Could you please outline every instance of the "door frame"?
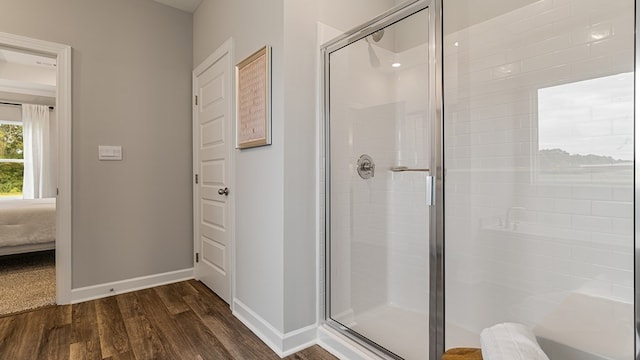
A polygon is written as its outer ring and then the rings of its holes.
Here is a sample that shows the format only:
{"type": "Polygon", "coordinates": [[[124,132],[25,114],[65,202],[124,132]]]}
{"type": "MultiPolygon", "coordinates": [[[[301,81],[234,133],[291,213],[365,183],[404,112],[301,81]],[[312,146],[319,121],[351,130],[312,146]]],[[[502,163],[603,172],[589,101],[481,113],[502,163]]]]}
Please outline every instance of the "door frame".
{"type": "MultiPolygon", "coordinates": [[[[198,126],[197,107],[195,100],[198,91],[196,87],[196,79],[224,55],[229,56],[229,83],[224,85],[229,95],[229,100],[227,104],[229,108],[229,115],[228,120],[225,124],[227,135],[230,140],[227,144],[227,158],[229,162],[229,180],[227,185],[231,190],[235,189],[236,154],[234,150],[235,136],[235,106],[234,87],[235,83],[234,58],[234,46],[233,38],[229,38],[192,71],[192,141],[193,201],[193,272],[195,280],[199,280],[198,267],[195,254],[200,253],[198,223],[200,215],[198,194],[198,187],[195,181],[195,177],[199,172],[197,149],[198,140],[196,130],[198,126]]],[[[226,199],[230,215],[228,220],[229,250],[227,255],[230,296],[229,305],[233,311],[236,290],[235,277],[236,270],[235,265],[235,253],[236,249],[235,234],[235,198],[233,194],[226,199]]]]}
{"type": "Polygon", "coordinates": [[[56,112],[58,124],[57,167],[57,183],[58,193],[56,203],[56,238],[55,245],[56,281],[56,303],[60,305],[71,303],[72,273],[71,269],[72,205],[72,123],[71,62],[72,48],[67,45],[0,32],[0,46],[2,46],[39,53],[57,58],[56,75],[56,112]]]}

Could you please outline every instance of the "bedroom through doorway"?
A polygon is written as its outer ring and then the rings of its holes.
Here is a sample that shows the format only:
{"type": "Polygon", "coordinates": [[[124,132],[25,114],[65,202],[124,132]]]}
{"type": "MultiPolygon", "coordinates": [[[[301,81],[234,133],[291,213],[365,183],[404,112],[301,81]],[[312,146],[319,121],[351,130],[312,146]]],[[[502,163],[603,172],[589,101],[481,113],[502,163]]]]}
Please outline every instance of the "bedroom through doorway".
{"type": "Polygon", "coordinates": [[[56,304],[56,208],[58,149],[58,123],[56,114],[57,78],[57,58],[7,47],[0,46],[0,316],[56,304]]]}

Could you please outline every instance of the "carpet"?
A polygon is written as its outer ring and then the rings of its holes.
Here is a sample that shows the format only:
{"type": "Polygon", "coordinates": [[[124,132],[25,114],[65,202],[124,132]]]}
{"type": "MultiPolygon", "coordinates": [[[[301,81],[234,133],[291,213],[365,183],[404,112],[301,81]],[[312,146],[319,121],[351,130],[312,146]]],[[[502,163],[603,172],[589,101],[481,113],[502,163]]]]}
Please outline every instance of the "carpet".
{"type": "Polygon", "coordinates": [[[21,312],[55,304],[56,287],[55,280],[55,250],[45,251],[25,254],[9,255],[0,257],[0,316],[21,312]]]}

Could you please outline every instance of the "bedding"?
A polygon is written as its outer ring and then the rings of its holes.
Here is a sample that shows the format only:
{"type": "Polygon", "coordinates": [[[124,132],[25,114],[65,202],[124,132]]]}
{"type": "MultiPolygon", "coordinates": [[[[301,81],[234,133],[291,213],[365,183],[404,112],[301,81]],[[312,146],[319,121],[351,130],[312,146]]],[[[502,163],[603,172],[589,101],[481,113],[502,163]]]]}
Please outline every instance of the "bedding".
{"type": "Polygon", "coordinates": [[[0,201],[0,254],[17,253],[20,249],[24,249],[24,252],[49,249],[53,249],[55,244],[56,204],[56,198],[48,198],[44,199],[26,199],[4,200],[0,201]]]}

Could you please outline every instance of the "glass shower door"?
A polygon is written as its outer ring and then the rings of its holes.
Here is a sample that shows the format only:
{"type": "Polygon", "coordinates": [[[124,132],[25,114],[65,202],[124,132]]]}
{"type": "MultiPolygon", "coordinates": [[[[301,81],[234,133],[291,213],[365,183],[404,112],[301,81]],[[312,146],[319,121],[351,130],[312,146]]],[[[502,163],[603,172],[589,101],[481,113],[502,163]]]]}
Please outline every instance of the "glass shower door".
{"type": "Polygon", "coordinates": [[[353,337],[362,339],[385,355],[394,358],[427,359],[429,355],[429,224],[433,187],[430,171],[429,86],[429,10],[423,7],[396,19],[373,25],[364,37],[328,48],[326,69],[328,76],[327,137],[327,177],[328,187],[327,244],[328,320],[353,337]]]}

